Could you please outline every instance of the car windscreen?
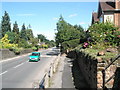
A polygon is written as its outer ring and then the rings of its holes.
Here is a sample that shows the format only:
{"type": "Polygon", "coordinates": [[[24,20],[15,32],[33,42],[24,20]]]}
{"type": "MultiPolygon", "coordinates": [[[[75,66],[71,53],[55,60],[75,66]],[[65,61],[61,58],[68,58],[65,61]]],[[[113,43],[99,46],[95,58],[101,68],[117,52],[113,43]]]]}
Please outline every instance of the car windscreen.
{"type": "Polygon", "coordinates": [[[34,53],[32,53],[32,56],[38,56],[40,54],[34,53]]]}

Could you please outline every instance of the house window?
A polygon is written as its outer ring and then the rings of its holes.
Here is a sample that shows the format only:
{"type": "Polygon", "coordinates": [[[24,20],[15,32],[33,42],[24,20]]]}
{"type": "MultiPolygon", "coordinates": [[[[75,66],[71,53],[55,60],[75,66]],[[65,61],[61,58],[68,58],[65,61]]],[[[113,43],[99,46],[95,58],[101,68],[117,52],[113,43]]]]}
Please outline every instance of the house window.
{"type": "Polygon", "coordinates": [[[105,21],[112,23],[114,23],[114,15],[112,14],[107,14],[109,15],[104,15],[104,22],[107,22],[105,21]]]}
{"type": "Polygon", "coordinates": [[[101,23],[103,22],[103,17],[102,16],[99,18],[101,23]]]}

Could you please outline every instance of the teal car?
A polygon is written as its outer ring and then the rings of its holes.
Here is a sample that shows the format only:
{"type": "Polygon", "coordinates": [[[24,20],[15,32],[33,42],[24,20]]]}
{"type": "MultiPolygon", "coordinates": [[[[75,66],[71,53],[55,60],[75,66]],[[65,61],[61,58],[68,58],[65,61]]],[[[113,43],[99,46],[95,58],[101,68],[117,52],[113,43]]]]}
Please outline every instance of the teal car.
{"type": "Polygon", "coordinates": [[[40,59],[40,52],[32,52],[32,53],[29,57],[29,61],[39,61],[40,59]]]}

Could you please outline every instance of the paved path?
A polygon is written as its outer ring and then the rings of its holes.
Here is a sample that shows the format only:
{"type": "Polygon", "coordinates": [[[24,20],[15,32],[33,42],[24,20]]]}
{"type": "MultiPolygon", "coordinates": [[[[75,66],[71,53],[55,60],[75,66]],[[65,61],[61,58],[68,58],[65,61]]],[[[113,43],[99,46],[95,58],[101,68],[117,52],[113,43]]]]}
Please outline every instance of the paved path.
{"type": "Polygon", "coordinates": [[[70,89],[74,90],[82,88],[89,88],[89,86],[85,80],[85,79],[76,62],[77,61],[71,60],[73,59],[68,58],[65,56],[61,56],[61,61],[60,59],[61,63],[60,61],[57,72],[54,74],[51,80],[51,84],[50,88],[65,88],[69,90],[70,89]]]}
{"type": "Polygon", "coordinates": [[[51,84],[50,88],[70,88],[68,89],[72,88],[75,89],[74,86],[72,78],[72,74],[71,71],[72,73],[71,68],[71,64],[67,62],[67,60],[66,56],[61,56],[61,61],[60,59],[61,63],[60,61],[57,72],[55,73],[51,80],[51,84]]]}
{"type": "Polygon", "coordinates": [[[75,88],[74,85],[72,74],[72,68],[71,70],[72,64],[73,63],[69,61],[72,61],[68,58],[65,58],[64,63],[64,68],[62,78],[62,88],[75,88]]]}

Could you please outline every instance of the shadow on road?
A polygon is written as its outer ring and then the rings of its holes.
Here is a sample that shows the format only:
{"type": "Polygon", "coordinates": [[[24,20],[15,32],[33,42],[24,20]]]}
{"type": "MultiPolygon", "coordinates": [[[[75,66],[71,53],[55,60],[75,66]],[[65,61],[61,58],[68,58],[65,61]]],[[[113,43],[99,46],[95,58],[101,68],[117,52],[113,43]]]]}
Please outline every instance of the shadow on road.
{"type": "Polygon", "coordinates": [[[59,53],[52,51],[50,53],[49,51],[46,55],[54,56],[58,56],[59,53]]]}
{"type": "Polygon", "coordinates": [[[54,56],[58,56],[60,54],[59,50],[55,49],[53,49],[53,50],[47,53],[46,55],[54,56]]]}

